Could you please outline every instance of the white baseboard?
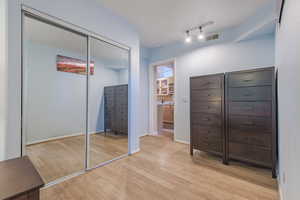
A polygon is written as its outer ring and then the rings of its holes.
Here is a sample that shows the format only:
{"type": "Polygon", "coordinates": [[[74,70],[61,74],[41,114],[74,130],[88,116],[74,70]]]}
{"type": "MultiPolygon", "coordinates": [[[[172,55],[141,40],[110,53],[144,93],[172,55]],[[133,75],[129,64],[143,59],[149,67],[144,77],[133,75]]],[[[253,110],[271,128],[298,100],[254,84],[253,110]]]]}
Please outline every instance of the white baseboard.
{"type": "MultiPolygon", "coordinates": [[[[41,143],[48,142],[56,140],[63,139],[70,137],[85,135],[81,133],[74,133],[72,134],[61,136],[53,137],[45,139],[38,140],[25,143],[27,144],[25,145],[32,145],[41,143]]],[[[90,134],[94,134],[102,132],[104,132],[104,130],[98,130],[100,131],[90,132],[88,133],[90,134]]]]}
{"type": "Polygon", "coordinates": [[[188,144],[189,146],[190,142],[178,139],[174,139],[174,141],[179,143],[188,144]]]}
{"type": "Polygon", "coordinates": [[[132,155],[139,152],[140,150],[140,148],[139,148],[135,150],[131,152],[130,151],[130,155],[132,155]]]}
{"type": "Polygon", "coordinates": [[[172,133],[174,133],[174,130],[172,129],[162,129],[162,131],[172,133]]]}
{"type": "Polygon", "coordinates": [[[158,132],[154,132],[147,134],[150,135],[154,136],[158,135],[158,132]]]}
{"type": "Polygon", "coordinates": [[[149,135],[148,133],[145,133],[141,135],[138,137],[143,137],[149,135]]]}
{"type": "Polygon", "coordinates": [[[284,200],[285,199],[283,193],[282,185],[279,179],[279,175],[277,179],[278,185],[279,196],[280,200],[284,200]]]}

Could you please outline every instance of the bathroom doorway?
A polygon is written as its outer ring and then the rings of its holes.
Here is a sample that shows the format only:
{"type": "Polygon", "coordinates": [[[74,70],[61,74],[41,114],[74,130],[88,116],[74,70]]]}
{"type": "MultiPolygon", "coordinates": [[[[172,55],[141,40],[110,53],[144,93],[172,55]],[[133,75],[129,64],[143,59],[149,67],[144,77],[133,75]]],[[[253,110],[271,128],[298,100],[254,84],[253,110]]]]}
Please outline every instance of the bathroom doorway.
{"type": "Polygon", "coordinates": [[[173,60],[158,63],[151,65],[150,81],[150,129],[152,135],[163,136],[169,138],[173,141],[174,140],[175,126],[175,61],[173,60]]]}

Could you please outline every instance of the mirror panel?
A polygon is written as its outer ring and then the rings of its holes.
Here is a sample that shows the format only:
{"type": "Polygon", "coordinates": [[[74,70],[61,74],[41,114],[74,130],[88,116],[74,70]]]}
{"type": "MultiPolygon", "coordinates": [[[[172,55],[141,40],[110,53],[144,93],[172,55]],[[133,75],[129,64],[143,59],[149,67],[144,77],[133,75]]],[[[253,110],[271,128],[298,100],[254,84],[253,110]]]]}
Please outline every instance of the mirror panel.
{"type": "Polygon", "coordinates": [[[129,53],[128,51],[91,37],[90,42],[90,67],[94,73],[89,76],[89,148],[89,167],[92,168],[96,167],[101,164],[124,155],[128,153],[128,91],[129,53]]]}
{"type": "Polygon", "coordinates": [[[87,37],[24,15],[23,57],[23,131],[25,146],[25,151],[47,184],[48,183],[60,178],[85,169],[85,157],[86,141],[85,143],[86,119],[87,72],[87,37]]]}

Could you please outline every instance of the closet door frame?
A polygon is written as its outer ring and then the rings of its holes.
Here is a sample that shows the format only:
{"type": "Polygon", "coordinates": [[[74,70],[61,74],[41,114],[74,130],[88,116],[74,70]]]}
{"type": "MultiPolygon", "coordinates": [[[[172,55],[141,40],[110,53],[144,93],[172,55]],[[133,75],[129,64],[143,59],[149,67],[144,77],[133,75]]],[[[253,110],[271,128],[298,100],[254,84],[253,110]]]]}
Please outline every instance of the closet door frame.
{"type": "Polygon", "coordinates": [[[25,67],[25,47],[25,33],[24,29],[25,21],[25,17],[29,17],[38,20],[42,22],[71,32],[82,36],[86,37],[87,51],[87,72],[91,71],[90,70],[90,47],[91,37],[98,40],[128,51],[128,95],[128,101],[129,105],[128,110],[128,142],[127,153],[123,155],[102,163],[95,167],[91,168],[87,165],[89,165],[90,154],[89,156],[90,139],[88,134],[89,112],[89,103],[89,73],[87,73],[86,78],[86,89],[85,120],[85,125],[84,129],[85,139],[85,150],[84,169],[73,174],[68,175],[57,179],[45,185],[45,188],[59,183],[79,175],[83,174],[87,171],[97,168],[128,156],[130,154],[131,136],[132,138],[130,123],[130,104],[131,100],[130,96],[131,92],[130,90],[131,86],[131,47],[128,46],[107,38],[100,35],[94,32],[73,24],[65,21],[59,18],[44,13],[32,8],[22,4],[21,11],[22,11],[21,18],[21,69],[21,111],[21,135],[20,133],[21,141],[21,156],[26,156],[26,135],[23,129],[25,125],[24,118],[24,99],[25,75],[24,71],[25,67]]]}

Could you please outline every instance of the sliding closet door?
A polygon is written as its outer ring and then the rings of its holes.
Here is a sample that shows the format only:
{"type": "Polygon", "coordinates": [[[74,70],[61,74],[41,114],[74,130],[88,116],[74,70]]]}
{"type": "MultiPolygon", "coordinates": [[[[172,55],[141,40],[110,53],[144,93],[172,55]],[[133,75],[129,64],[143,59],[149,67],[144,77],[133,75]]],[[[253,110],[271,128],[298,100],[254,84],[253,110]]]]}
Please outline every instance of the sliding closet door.
{"type": "Polygon", "coordinates": [[[24,60],[23,67],[23,129],[25,152],[32,161],[46,183],[48,183],[62,177],[73,174],[85,169],[86,141],[86,133],[87,77],[87,37],[79,34],[44,22],[28,16],[24,16],[23,51],[23,56],[24,60]]]}
{"type": "Polygon", "coordinates": [[[103,41],[92,38],[90,40],[90,64],[91,72],[89,76],[89,99],[88,103],[89,139],[89,167],[93,168],[124,155],[128,153],[128,84],[129,52],[125,50],[107,43],[103,41]]]}

